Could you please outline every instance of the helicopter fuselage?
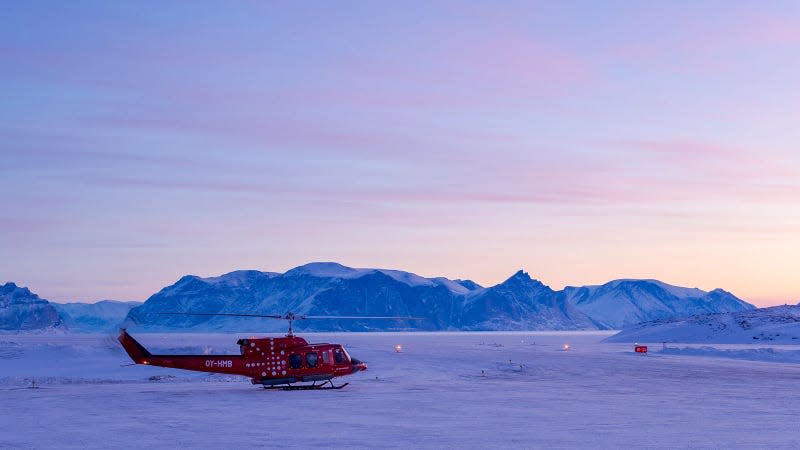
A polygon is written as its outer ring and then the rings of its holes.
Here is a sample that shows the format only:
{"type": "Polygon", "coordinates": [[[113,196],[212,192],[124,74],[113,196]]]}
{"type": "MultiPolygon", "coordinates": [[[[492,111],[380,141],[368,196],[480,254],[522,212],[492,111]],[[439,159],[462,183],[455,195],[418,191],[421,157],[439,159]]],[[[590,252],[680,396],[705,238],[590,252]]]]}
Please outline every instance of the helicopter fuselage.
{"type": "Polygon", "coordinates": [[[310,344],[303,338],[296,336],[253,338],[239,339],[240,355],[153,355],[123,329],[118,339],[134,363],[196,371],[239,375],[249,377],[253,384],[260,384],[266,386],[289,385],[296,383],[325,381],[368,369],[365,363],[351,357],[341,345],[325,343],[310,344]]]}

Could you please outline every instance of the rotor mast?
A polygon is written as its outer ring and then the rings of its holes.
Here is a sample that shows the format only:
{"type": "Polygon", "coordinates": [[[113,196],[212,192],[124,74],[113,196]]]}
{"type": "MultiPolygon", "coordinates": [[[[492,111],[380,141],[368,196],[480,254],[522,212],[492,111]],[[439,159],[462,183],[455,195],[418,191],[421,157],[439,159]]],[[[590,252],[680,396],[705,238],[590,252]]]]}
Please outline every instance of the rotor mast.
{"type": "Polygon", "coordinates": [[[287,337],[292,337],[294,336],[293,331],[293,321],[297,318],[294,313],[290,312],[286,314],[284,318],[288,321],[288,330],[287,337]]]}

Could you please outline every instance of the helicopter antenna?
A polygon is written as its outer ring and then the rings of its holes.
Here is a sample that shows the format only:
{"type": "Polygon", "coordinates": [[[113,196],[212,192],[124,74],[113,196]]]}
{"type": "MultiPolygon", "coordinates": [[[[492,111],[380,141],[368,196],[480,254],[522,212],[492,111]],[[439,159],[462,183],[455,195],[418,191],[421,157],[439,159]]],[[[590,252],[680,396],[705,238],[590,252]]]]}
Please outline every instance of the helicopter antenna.
{"type": "Polygon", "coordinates": [[[311,319],[315,320],[322,319],[331,319],[335,320],[342,319],[356,319],[399,320],[426,320],[422,317],[385,316],[311,316],[301,315],[299,316],[292,312],[289,312],[284,315],[271,315],[251,314],[229,313],[194,313],[172,312],[155,312],[150,314],[167,315],[180,315],[203,316],[218,316],[241,317],[269,318],[278,319],[283,319],[288,321],[288,330],[287,337],[293,337],[293,322],[296,320],[302,320],[311,319]]]}

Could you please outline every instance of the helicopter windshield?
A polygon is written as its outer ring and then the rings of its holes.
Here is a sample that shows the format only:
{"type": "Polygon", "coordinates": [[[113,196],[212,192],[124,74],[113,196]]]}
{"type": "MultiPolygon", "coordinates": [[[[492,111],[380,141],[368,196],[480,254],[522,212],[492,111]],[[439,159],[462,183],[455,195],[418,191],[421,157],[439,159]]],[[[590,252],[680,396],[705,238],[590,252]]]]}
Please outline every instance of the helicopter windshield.
{"type": "Polygon", "coordinates": [[[334,348],[334,360],[336,364],[341,364],[352,360],[342,346],[338,346],[334,348]]]}

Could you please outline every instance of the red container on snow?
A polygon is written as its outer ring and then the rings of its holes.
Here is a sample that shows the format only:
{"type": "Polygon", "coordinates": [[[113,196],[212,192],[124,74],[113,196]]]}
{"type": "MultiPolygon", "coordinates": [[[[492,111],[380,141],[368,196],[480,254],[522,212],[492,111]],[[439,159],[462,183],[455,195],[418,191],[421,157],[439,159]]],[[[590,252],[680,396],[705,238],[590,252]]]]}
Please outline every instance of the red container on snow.
{"type": "Polygon", "coordinates": [[[635,352],[638,353],[647,353],[648,351],[648,350],[647,346],[646,346],[639,345],[635,346],[635,352]]]}

